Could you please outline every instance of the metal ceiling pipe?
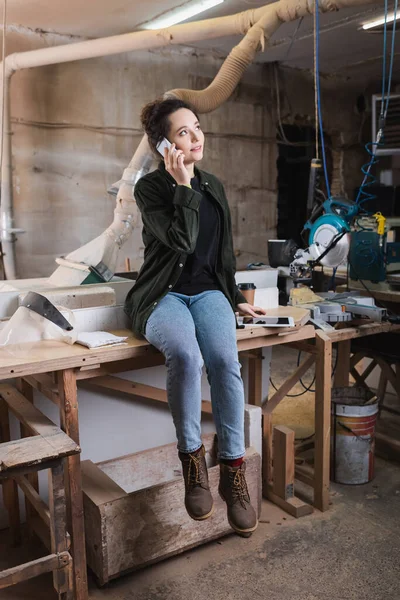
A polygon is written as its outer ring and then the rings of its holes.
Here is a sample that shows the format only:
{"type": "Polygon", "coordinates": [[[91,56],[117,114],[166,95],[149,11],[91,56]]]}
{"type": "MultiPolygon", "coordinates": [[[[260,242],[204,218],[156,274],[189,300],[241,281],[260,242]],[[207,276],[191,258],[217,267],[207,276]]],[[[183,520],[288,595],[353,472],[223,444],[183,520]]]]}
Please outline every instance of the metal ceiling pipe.
{"type": "MultiPolygon", "coordinates": [[[[163,30],[148,30],[71,44],[8,55],[5,60],[5,96],[9,99],[11,76],[16,70],[116,54],[125,52],[186,43],[238,34],[246,34],[242,41],[231,51],[211,85],[203,91],[175,90],[169,94],[187,98],[199,112],[207,112],[216,108],[229,98],[247,67],[252,61],[257,52],[279,27],[281,23],[290,21],[313,13],[314,0],[281,0],[272,4],[233,15],[174,26],[163,30]]],[[[148,169],[151,154],[147,142],[144,138],[124,173],[124,181],[119,190],[113,223],[99,238],[68,255],[68,259],[83,263],[82,256],[86,256],[89,265],[93,265],[101,253],[110,255],[110,260],[114,264],[116,251],[129,236],[134,225],[136,208],[134,203],[132,191],[138,173],[148,169]],[[114,249],[107,248],[107,240],[112,241],[113,237],[114,249]]],[[[2,169],[0,218],[1,236],[5,259],[5,278],[16,278],[16,272],[13,227],[11,136],[9,105],[6,100],[7,116],[3,125],[5,133],[3,137],[3,165],[2,169]]],[[[319,6],[321,12],[335,11],[343,7],[358,6],[376,3],[376,0],[320,0],[319,6]]]]}

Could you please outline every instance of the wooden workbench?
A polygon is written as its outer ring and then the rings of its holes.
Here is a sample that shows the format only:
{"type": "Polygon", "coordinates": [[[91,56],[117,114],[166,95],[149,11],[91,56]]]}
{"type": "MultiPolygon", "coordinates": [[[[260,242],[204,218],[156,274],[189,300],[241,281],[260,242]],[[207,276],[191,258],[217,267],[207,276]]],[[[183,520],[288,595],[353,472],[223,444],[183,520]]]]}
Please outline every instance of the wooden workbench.
{"type": "MultiPolygon", "coordinates": [[[[0,380],[17,379],[18,388],[29,400],[33,401],[33,388],[38,390],[59,407],[61,427],[76,443],[80,444],[79,431],[77,381],[90,380],[97,385],[125,391],[135,396],[145,397],[166,403],[166,392],[157,388],[125,381],[111,375],[116,373],[164,364],[164,357],[144,339],[138,339],[128,330],[112,332],[128,336],[126,344],[90,350],[77,344],[71,346],[61,342],[45,341],[0,348],[0,380]]],[[[237,331],[238,350],[246,352],[250,359],[249,370],[249,402],[261,406],[261,359],[259,348],[314,338],[314,328],[308,324],[304,326],[306,311],[296,308],[278,308],[269,313],[294,316],[296,327],[281,329],[251,328],[237,331]]],[[[88,599],[80,461],[80,455],[74,455],[67,460],[67,472],[69,496],[70,528],[72,546],[75,594],[75,600],[84,600],[88,599]]],[[[30,482],[37,490],[38,484],[36,474],[30,474],[30,482]]],[[[32,513],[28,507],[27,513],[28,525],[32,513]]],[[[11,513],[10,520],[12,526],[13,520],[11,513]]],[[[210,410],[210,403],[205,409],[210,410]]]]}
{"type": "MultiPolygon", "coordinates": [[[[111,374],[163,364],[164,360],[161,354],[144,339],[137,339],[128,331],[119,331],[114,333],[128,336],[127,344],[90,350],[79,345],[69,346],[63,343],[48,341],[0,349],[0,380],[17,378],[19,389],[32,401],[34,387],[59,406],[61,428],[79,445],[79,427],[77,381],[90,380],[97,385],[127,392],[134,396],[146,397],[157,401],[166,402],[166,394],[164,390],[119,379],[111,374]]],[[[296,327],[284,329],[253,329],[237,330],[238,352],[245,352],[250,359],[249,372],[249,403],[261,406],[261,348],[285,343],[310,353],[309,366],[315,361],[316,366],[315,425],[315,455],[314,474],[307,482],[314,487],[314,506],[321,510],[327,510],[329,503],[330,400],[331,394],[331,351],[333,342],[345,342],[345,351],[340,353],[338,366],[346,367],[348,360],[349,342],[351,338],[386,331],[391,326],[374,324],[335,332],[329,336],[315,331],[312,326],[303,324],[305,311],[299,308],[280,308],[269,312],[295,316],[296,327]]],[[[68,459],[67,473],[69,484],[70,529],[74,567],[75,600],[84,600],[88,599],[80,461],[77,454],[68,459]]],[[[305,368],[304,362],[264,407],[263,473],[264,487],[268,495],[268,472],[270,461],[270,416],[274,408],[303,374],[305,368]]],[[[31,484],[37,487],[37,481],[32,474],[31,484]]],[[[209,413],[210,407],[203,407],[209,413]]],[[[341,371],[337,368],[338,377],[341,371]]]]}
{"type": "MultiPolygon", "coordinates": [[[[317,330],[314,340],[310,339],[304,342],[297,341],[288,344],[310,355],[282,385],[263,407],[264,421],[264,442],[266,446],[263,456],[264,486],[269,494],[272,469],[271,460],[272,452],[271,448],[272,432],[272,412],[281,401],[315,361],[315,432],[314,455],[314,470],[309,468],[305,471],[300,468],[296,468],[296,478],[311,486],[314,491],[314,506],[322,511],[327,510],[329,505],[329,480],[330,452],[329,438],[330,434],[330,415],[331,387],[347,387],[349,383],[351,367],[351,340],[358,338],[389,332],[394,333],[400,333],[400,325],[393,325],[387,322],[379,323],[366,320],[364,322],[342,323],[342,327],[328,334],[317,330]],[[331,374],[332,344],[337,344],[337,361],[333,384],[331,374]]],[[[289,511],[296,515],[296,505],[289,511]]]]}

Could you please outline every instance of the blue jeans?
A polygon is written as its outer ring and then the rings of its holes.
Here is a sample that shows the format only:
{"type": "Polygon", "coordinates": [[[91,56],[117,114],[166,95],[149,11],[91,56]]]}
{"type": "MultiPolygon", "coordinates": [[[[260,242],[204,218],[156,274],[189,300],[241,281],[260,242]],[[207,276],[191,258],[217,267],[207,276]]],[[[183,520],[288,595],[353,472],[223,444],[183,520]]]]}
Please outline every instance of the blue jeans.
{"type": "Polygon", "coordinates": [[[191,296],[170,292],[161,300],[147,321],[145,336],[148,341],[163,353],[166,359],[168,401],[175,426],[178,442],[178,450],[182,452],[193,452],[201,446],[201,381],[203,358],[206,366],[207,375],[211,390],[212,409],[218,438],[219,458],[232,460],[242,457],[245,453],[244,438],[244,393],[237,348],[235,316],[228,301],[221,291],[207,291],[197,295],[191,296]]]}

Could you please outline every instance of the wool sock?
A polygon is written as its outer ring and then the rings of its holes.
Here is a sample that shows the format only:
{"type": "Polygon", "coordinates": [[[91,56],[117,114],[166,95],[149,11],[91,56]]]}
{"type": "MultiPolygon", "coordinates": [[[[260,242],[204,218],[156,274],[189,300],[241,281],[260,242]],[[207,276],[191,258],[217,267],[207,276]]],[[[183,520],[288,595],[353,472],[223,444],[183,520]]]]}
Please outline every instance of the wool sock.
{"type": "Polygon", "coordinates": [[[234,467],[238,467],[244,462],[244,458],[243,457],[236,459],[232,460],[226,459],[222,459],[219,461],[223,464],[230,465],[228,466],[234,467]]]}

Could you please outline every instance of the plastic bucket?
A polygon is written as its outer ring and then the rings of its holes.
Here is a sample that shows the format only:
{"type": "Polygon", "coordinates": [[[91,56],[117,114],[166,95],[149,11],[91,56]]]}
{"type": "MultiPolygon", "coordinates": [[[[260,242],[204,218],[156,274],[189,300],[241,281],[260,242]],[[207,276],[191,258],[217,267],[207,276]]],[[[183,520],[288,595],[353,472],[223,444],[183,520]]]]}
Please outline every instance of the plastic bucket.
{"type": "Polygon", "coordinates": [[[361,387],[336,388],[332,390],[331,457],[331,479],[337,483],[346,484],[363,484],[372,480],[374,475],[375,430],[378,410],[378,400],[372,393],[361,387]]]}

